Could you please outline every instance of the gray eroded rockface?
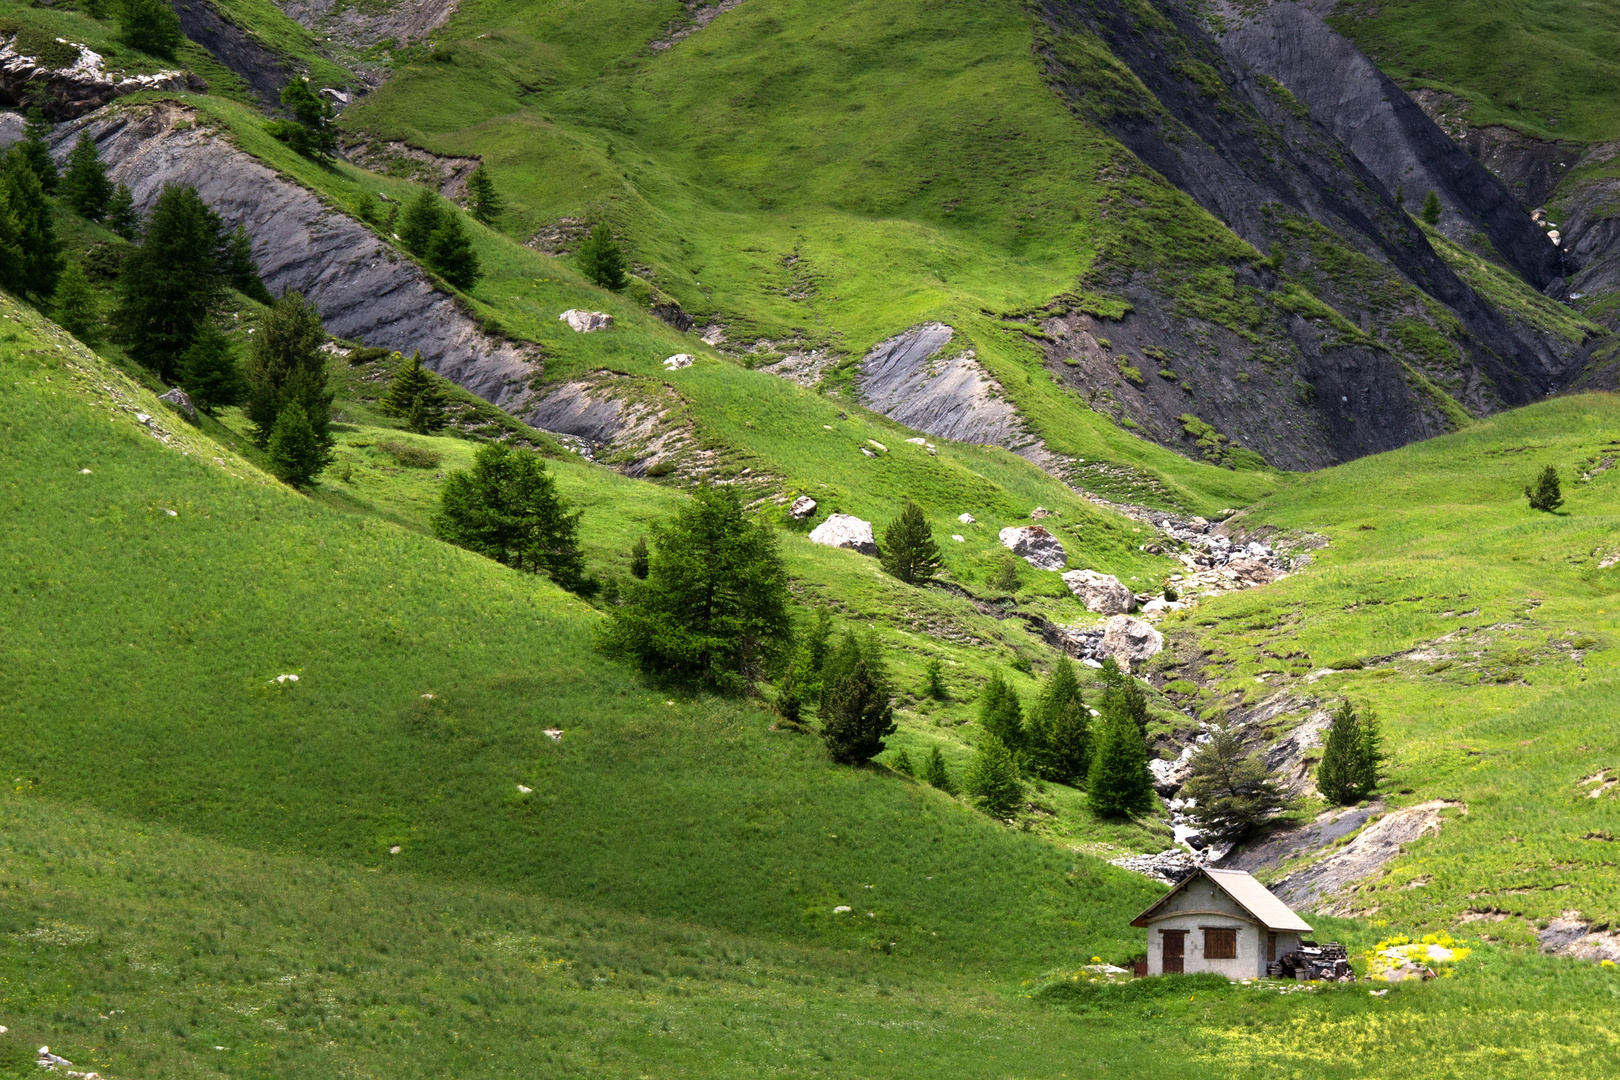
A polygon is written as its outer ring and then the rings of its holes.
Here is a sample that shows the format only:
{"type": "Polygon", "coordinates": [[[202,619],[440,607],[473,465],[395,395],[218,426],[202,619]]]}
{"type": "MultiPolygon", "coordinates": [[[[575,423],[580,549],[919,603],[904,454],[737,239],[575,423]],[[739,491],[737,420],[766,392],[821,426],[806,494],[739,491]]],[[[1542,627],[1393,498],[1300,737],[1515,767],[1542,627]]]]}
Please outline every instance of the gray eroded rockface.
{"type": "Polygon", "coordinates": [[[1216,38],[1230,62],[1278,80],[1392,192],[1399,191],[1414,206],[1432,189],[1443,206],[1442,230],[1457,240],[1476,230],[1486,232],[1495,251],[1539,290],[1562,274],[1560,254],[1501,182],[1442,131],[1418,105],[1357,48],[1304,6],[1285,1],[1258,7],[1225,2],[1221,10],[1225,30],[1216,38]]]}
{"type": "Polygon", "coordinates": [[[452,296],[437,290],[418,265],[389,246],[362,224],[324,205],[312,192],[287,180],[238,149],[182,105],[159,103],[113,109],[56,128],[52,136],[53,154],[64,160],[81,130],[92,136],[113,180],[129,185],[138,208],[149,209],[165,184],[191,185],[231,228],[242,224],[250,235],[263,280],[274,295],[299,290],[319,308],[329,333],[406,353],[419,349],[428,367],[499,406],[517,412],[528,397],[540,361],[530,349],[486,336],[452,296]]]}
{"type": "Polygon", "coordinates": [[[967,443],[995,445],[1015,450],[1037,442],[1026,430],[1019,412],[978,364],[970,350],[941,358],[953,335],[952,327],[939,323],[926,323],[912,328],[875,346],[860,362],[860,387],[863,403],[874,410],[925,434],[967,443]]]}
{"type": "Polygon", "coordinates": [[[291,70],[285,58],[224,17],[206,0],[169,0],[178,17],[185,36],[205,49],[224,66],[243,79],[264,102],[277,105],[282,90],[291,78],[291,70]]]}

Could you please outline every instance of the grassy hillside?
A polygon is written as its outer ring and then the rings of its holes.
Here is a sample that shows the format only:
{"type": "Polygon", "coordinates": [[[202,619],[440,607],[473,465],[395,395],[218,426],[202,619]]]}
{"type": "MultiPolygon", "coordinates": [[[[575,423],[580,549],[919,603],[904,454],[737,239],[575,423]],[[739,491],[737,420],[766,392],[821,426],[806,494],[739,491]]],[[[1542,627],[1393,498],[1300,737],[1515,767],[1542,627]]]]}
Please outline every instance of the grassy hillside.
{"type": "Polygon", "coordinates": [[[1394,3],[1341,0],[1329,21],[1408,89],[1425,86],[1456,93],[1470,103],[1469,121],[1477,126],[1501,122],[1544,137],[1593,141],[1613,139],[1620,130],[1620,105],[1612,91],[1620,72],[1614,45],[1620,30],[1620,13],[1613,4],[1547,0],[1484,0],[1460,5],[1452,0],[1404,0],[1394,3]]]}
{"type": "Polygon", "coordinates": [[[1251,509],[1245,521],[1324,533],[1333,540],[1311,571],[1255,592],[1210,603],[1180,621],[1210,651],[1205,686],[1188,701],[1212,715],[1285,689],[1332,703],[1342,695],[1376,710],[1393,744],[1387,788],[1395,805],[1437,798],[1460,799],[1468,808],[1367,888],[1354,904],[1367,915],[1434,928],[1486,914],[1492,936],[1528,944],[1547,919],[1572,910],[1596,924],[1620,919],[1611,837],[1620,834],[1620,805],[1611,793],[1593,799],[1587,779],[1620,763],[1620,743],[1612,719],[1620,693],[1620,577],[1612,559],[1620,516],[1620,444],[1614,440],[1620,400],[1608,394],[1554,400],[1481,421],[1464,431],[1305,477],[1251,509]],[[1555,515],[1529,510],[1521,490],[1546,463],[1558,467],[1567,501],[1555,515]]]}
{"type": "MultiPolygon", "coordinates": [[[[308,501],[173,418],[148,393],[9,300],[0,325],[0,413],[6,457],[0,647],[11,682],[0,708],[0,765],[13,780],[0,809],[0,1070],[23,1075],[31,1047],[43,1044],[109,1075],[471,1075],[743,1076],[774,1068],[810,1075],[1057,1075],[1104,1066],[1143,1076],[1233,1076],[1260,1068],[1315,1075],[1435,1076],[1438,1065],[1488,1061],[1499,1076],[1575,1061],[1599,1070],[1616,1064],[1601,1037],[1612,974],[1486,946],[1457,978],[1372,999],[1359,987],[1294,994],[1163,981],[1118,1002],[1041,989],[1097,956],[1121,960],[1142,947],[1125,923],[1157,887],[1034,836],[1007,830],[892,774],[833,769],[806,739],[772,731],[754,706],[655,693],[587,649],[592,612],[564,593],[398,527],[308,501]]],[[[1365,949],[1382,928],[1327,920],[1322,929],[1365,949]]]]}

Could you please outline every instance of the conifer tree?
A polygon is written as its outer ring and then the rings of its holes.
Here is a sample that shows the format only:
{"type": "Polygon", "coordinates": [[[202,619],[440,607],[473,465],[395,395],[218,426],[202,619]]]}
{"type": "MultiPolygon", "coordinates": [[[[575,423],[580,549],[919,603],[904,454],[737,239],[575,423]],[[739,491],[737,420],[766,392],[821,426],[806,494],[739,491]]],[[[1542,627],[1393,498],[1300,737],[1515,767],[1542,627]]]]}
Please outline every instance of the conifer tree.
{"type": "MultiPolygon", "coordinates": [[[[210,415],[223,408],[241,404],[247,396],[247,383],[233,353],[230,339],[208,320],[199,327],[191,345],[181,357],[178,370],[178,381],[197,408],[210,415]]],[[[304,423],[308,426],[308,416],[305,412],[304,423]]]]}
{"type": "Polygon", "coordinates": [[[936,745],[932,750],[924,766],[922,779],[931,786],[948,794],[954,794],[955,786],[950,776],[940,748],[936,745]]]}
{"type": "Polygon", "coordinates": [[[99,222],[105,217],[115,189],[108,178],[94,141],[87,132],[81,132],[68,159],[68,166],[62,180],[62,196],[82,217],[99,222]]]}
{"type": "Polygon", "coordinates": [[[421,355],[418,350],[409,361],[399,366],[380,404],[385,415],[406,420],[408,430],[421,434],[430,434],[443,429],[449,422],[446,406],[446,397],[437,376],[422,365],[421,355]]]}
{"type": "Polygon", "coordinates": [[[288,292],[269,310],[254,336],[245,374],[248,388],[245,410],[258,438],[266,444],[281,410],[292,401],[298,403],[323,446],[330,448],[330,415],[335,393],[328,385],[325,352],[321,349],[326,337],[318,311],[297,292],[288,292]]]}
{"type": "Polygon", "coordinates": [[[886,571],[907,584],[923,584],[932,579],[942,565],[939,548],[933,539],[932,530],[921,507],[909,500],[896,520],[890,523],[884,531],[881,564],[886,571]]]}
{"type": "MultiPolygon", "coordinates": [[[[141,244],[126,257],[118,285],[119,303],[114,322],[129,354],[168,383],[173,381],[180,356],[188,347],[224,288],[219,266],[222,222],[191,187],[166,186],[155,203],[141,244]]],[[[262,433],[268,438],[271,424],[267,422],[262,433]]]]}
{"type": "Polygon", "coordinates": [[[913,777],[915,773],[915,768],[906,749],[900,749],[890,763],[890,767],[896,772],[908,777],[913,777]]]}
{"type": "Polygon", "coordinates": [[[1074,665],[1068,657],[1061,657],[1044,683],[1030,716],[1029,737],[1032,762],[1036,774],[1044,779],[1069,784],[1083,774],[1088,763],[1088,719],[1074,665]]]}
{"type": "Polygon", "coordinates": [[[1022,752],[1026,745],[1022,708],[1015,689],[1006,682],[999,670],[994,670],[981,694],[979,701],[979,721],[986,735],[993,736],[1014,753],[1022,752]]]}
{"type": "Polygon", "coordinates": [[[272,305],[275,301],[261,279],[258,267],[253,255],[252,240],[242,225],[238,225],[224,240],[221,259],[221,271],[230,286],[249,298],[267,306],[272,305]]]}
{"type": "Polygon", "coordinates": [[[126,185],[120,183],[115,188],[107,206],[106,223],[109,230],[132,244],[138,239],[141,229],[141,221],[140,216],[134,205],[132,193],[126,185]]]}
{"type": "Polygon", "coordinates": [[[295,487],[308,487],[330,461],[330,453],[317,435],[301,405],[294,401],[289,403],[279,413],[267,447],[271,470],[278,478],[295,487]]]}
{"type": "Polygon", "coordinates": [[[131,47],[165,59],[173,60],[183,38],[178,14],[163,0],[123,0],[121,19],[122,29],[121,40],[131,47]]]}
{"type": "Polygon", "coordinates": [[[862,764],[881,753],[885,747],[884,738],[896,730],[887,675],[883,668],[875,635],[860,643],[851,633],[829,666],[830,671],[822,688],[819,714],[823,727],[822,736],[832,760],[846,764],[862,764]]]}
{"type": "Polygon", "coordinates": [[[503,209],[502,202],[487,167],[481,163],[468,178],[467,185],[468,205],[474,219],[485,225],[493,225],[503,209]]]}
{"type": "Polygon", "coordinates": [[[22,246],[22,233],[20,224],[11,209],[8,188],[0,178],[0,287],[16,293],[23,292],[22,278],[25,256],[22,246]]]}
{"type": "Polygon", "coordinates": [[[938,657],[929,659],[925,665],[924,682],[924,693],[929,697],[938,701],[948,700],[949,693],[943,677],[943,663],[938,657]]]}
{"type": "Polygon", "coordinates": [[[430,521],[438,538],[522,571],[546,574],[564,588],[578,592],[590,589],[578,538],[581,511],[573,511],[557,492],[554,480],[537,454],[493,442],[478,449],[471,469],[454,472],[445,481],[439,512],[430,521]]]}
{"type": "Polygon", "coordinates": [[[86,345],[94,347],[100,340],[101,322],[96,297],[81,263],[69,262],[60,275],[52,302],[53,319],[86,345]]]}
{"type": "Polygon", "coordinates": [[[420,258],[426,258],[431,240],[442,224],[448,211],[435,192],[423,190],[408,203],[399,221],[398,236],[408,251],[420,258]]]}
{"type": "Polygon", "coordinates": [[[448,209],[441,217],[439,226],[430,237],[425,257],[428,266],[456,288],[464,290],[472,288],[481,275],[479,261],[458,213],[448,209]]]}
{"type": "Polygon", "coordinates": [[[6,202],[15,226],[16,245],[22,257],[10,266],[0,270],[9,288],[42,301],[53,295],[62,264],[59,241],[55,231],[53,210],[36,173],[24,156],[14,151],[5,155],[0,171],[0,188],[4,189],[6,202]]]}
{"type": "Polygon", "coordinates": [[[1258,831],[1274,814],[1289,804],[1274,775],[1254,753],[1247,752],[1236,734],[1224,725],[1210,730],[1210,740],[1201,744],[1190,759],[1191,774],[1181,790],[1182,797],[1195,800],[1193,817],[1205,833],[1218,840],[1236,843],[1258,831]]]}
{"type": "Polygon", "coordinates": [[[819,701],[829,656],[831,652],[832,622],[830,612],[824,607],[818,607],[814,621],[801,635],[792,665],[794,683],[801,701],[819,701]]]}
{"type": "Polygon", "coordinates": [[[630,569],[631,575],[639,580],[646,580],[649,570],[649,556],[646,538],[642,536],[637,538],[630,551],[631,558],[630,569]]]}
{"type": "Polygon", "coordinates": [[[1087,779],[1088,802],[1094,811],[1105,817],[1120,817],[1146,811],[1153,806],[1153,794],[1145,747],[1135,724],[1121,711],[1103,714],[1087,779]]]}
{"type": "Polygon", "coordinates": [[[629,601],[612,610],[598,633],[598,646],[607,654],[629,660],[646,673],[667,682],[707,685],[723,692],[742,692],[787,651],[793,641],[786,573],[774,533],[763,522],[750,522],[732,489],[704,485],[668,521],[652,527],[648,580],[632,589],[629,601]]]}
{"type": "Polygon", "coordinates": [[[46,142],[51,130],[51,125],[39,107],[35,106],[26,110],[25,134],[24,139],[14,147],[10,154],[19,156],[35,174],[45,194],[55,193],[59,183],[59,174],[46,142]]]}
{"type": "Polygon", "coordinates": [[[578,254],[578,262],[582,275],[601,287],[614,291],[622,290],[627,283],[625,257],[613,238],[611,230],[605,223],[599,223],[591,229],[578,254]]]}
{"type": "Polygon", "coordinates": [[[995,818],[1006,819],[1016,813],[1023,796],[1023,790],[1017,757],[1013,751],[994,735],[988,735],[979,743],[974,761],[964,781],[964,789],[978,808],[995,818]]]}
{"type": "Polygon", "coordinates": [[[1333,715],[1318,770],[1317,788],[1328,801],[1340,805],[1351,805],[1368,798],[1377,786],[1382,758],[1379,734],[1375,726],[1370,733],[1366,725],[1376,723],[1370,715],[1365,722],[1346,699],[1333,715]]]}
{"type": "MultiPolygon", "coordinates": [[[[1111,682],[1104,693],[1098,709],[1105,714],[1116,713],[1127,717],[1137,729],[1141,738],[1145,741],[1150,718],[1147,695],[1140,682],[1116,667],[1111,682]]],[[[1108,678],[1108,671],[1103,674],[1108,678]]]]}
{"type": "Polygon", "coordinates": [[[1442,207],[1437,192],[1431,189],[1425,197],[1421,211],[1422,220],[1431,226],[1436,226],[1440,219],[1442,207]]]}
{"type": "Polygon", "coordinates": [[[291,117],[269,121],[264,127],[272,136],[286,143],[298,153],[320,160],[331,158],[337,150],[336,129],[333,122],[335,114],[332,105],[313,88],[306,77],[298,77],[290,80],[281,92],[280,101],[291,117]]]}
{"type": "Polygon", "coordinates": [[[1556,467],[1549,464],[1543,468],[1533,485],[1526,485],[1524,492],[1532,509],[1552,513],[1562,504],[1561,487],[1556,467]]]}

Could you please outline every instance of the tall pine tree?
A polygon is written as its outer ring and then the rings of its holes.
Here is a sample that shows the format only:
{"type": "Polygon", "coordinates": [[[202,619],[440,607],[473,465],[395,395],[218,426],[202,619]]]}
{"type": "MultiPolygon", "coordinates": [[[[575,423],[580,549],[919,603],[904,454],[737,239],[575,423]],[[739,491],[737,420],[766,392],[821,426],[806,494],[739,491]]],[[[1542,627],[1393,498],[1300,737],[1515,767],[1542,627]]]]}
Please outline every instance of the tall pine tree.
{"type": "Polygon", "coordinates": [[[6,154],[0,169],[0,188],[4,189],[6,203],[15,225],[16,244],[22,257],[11,265],[0,269],[0,275],[11,289],[43,302],[53,294],[62,265],[61,246],[56,234],[53,209],[37,174],[26,158],[15,149],[6,154]]]}
{"type": "Polygon", "coordinates": [[[1068,784],[1083,777],[1089,762],[1089,713],[1084,704],[1074,664],[1068,657],[1061,657],[1044,683],[1030,716],[1029,738],[1033,768],[1042,779],[1068,784]]]}
{"type": "Polygon", "coordinates": [[[269,121],[264,127],[272,136],[286,143],[298,153],[321,160],[331,158],[338,150],[333,106],[318,93],[305,76],[291,79],[281,92],[280,101],[290,118],[269,121]]]}
{"type": "Polygon", "coordinates": [[[251,238],[241,224],[224,238],[221,257],[221,272],[231,287],[259,303],[269,306],[276,302],[261,279],[258,266],[254,258],[251,238]]]}
{"type": "Polygon", "coordinates": [[[266,445],[282,408],[297,401],[324,448],[331,446],[330,427],[331,406],[335,393],[328,385],[326,354],[322,349],[326,337],[318,311],[297,292],[288,292],[270,309],[255,333],[245,373],[249,389],[245,409],[261,445],[266,445]]]}
{"type": "Polygon", "coordinates": [[[1382,759],[1381,740],[1374,717],[1362,718],[1346,699],[1333,715],[1318,771],[1317,786],[1322,795],[1331,802],[1340,805],[1352,805],[1369,797],[1377,786],[1382,759]]]}
{"type": "Polygon", "coordinates": [[[999,670],[994,670],[979,698],[979,721],[984,732],[996,738],[1015,754],[1021,754],[1026,749],[1026,735],[1023,723],[1023,711],[1016,690],[1006,682],[999,670]]]}
{"type": "Polygon", "coordinates": [[[613,238],[611,230],[605,223],[598,223],[590,231],[578,253],[577,258],[581,273],[590,280],[601,287],[614,291],[622,290],[627,283],[625,257],[613,238]]]}
{"type": "Polygon", "coordinates": [[[577,592],[588,587],[578,536],[582,512],[572,510],[557,491],[555,481],[537,454],[493,442],[478,449],[471,469],[454,472],[445,480],[440,509],[430,522],[437,537],[519,570],[546,574],[561,586],[577,592]]]}
{"type": "Polygon", "coordinates": [[[1289,802],[1276,777],[1254,753],[1246,751],[1236,733],[1223,725],[1210,730],[1210,740],[1201,744],[1190,759],[1191,772],[1181,791],[1182,797],[1194,800],[1193,818],[1204,832],[1215,839],[1230,842],[1242,840],[1259,830],[1289,802]]]}
{"type": "Polygon", "coordinates": [[[106,223],[110,231],[132,243],[138,239],[141,231],[141,217],[135,207],[132,193],[126,185],[120,183],[115,188],[107,206],[106,223]]]}
{"type": "Polygon", "coordinates": [[[906,584],[922,584],[928,582],[940,569],[942,562],[939,549],[932,536],[932,530],[921,507],[908,500],[899,517],[888,525],[883,536],[883,550],[880,561],[886,571],[906,584]]]}
{"type": "Polygon", "coordinates": [[[1145,745],[1135,725],[1127,715],[1117,710],[1103,715],[1087,779],[1088,802],[1094,811],[1105,817],[1122,817],[1152,809],[1154,798],[1145,745]]]}
{"type": "Polygon", "coordinates": [[[398,236],[408,251],[420,258],[426,258],[431,240],[442,224],[448,210],[434,191],[422,190],[407,205],[399,221],[398,236]]]}
{"type": "Polygon", "coordinates": [[[829,674],[822,688],[819,713],[823,728],[822,736],[832,760],[847,764],[863,764],[884,750],[886,737],[896,731],[891,700],[892,695],[875,634],[861,642],[851,634],[846,637],[837,657],[828,665],[829,674]]]}
{"type": "Polygon", "coordinates": [[[268,441],[267,451],[272,472],[285,482],[296,487],[308,487],[331,460],[329,449],[318,436],[301,405],[294,400],[280,411],[268,441]]]}
{"type": "Polygon", "coordinates": [[[663,681],[704,685],[726,692],[742,692],[784,655],[792,640],[787,573],[774,534],[764,522],[749,522],[733,490],[704,485],[668,521],[653,527],[648,579],[630,589],[629,601],[610,611],[611,620],[599,629],[598,646],[607,654],[629,660],[645,672],[663,681]]]}
{"type": "Polygon", "coordinates": [[[59,174],[46,141],[52,126],[38,106],[27,109],[24,139],[13,148],[11,153],[19,157],[35,174],[44,192],[48,194],[55,192],[59,183],[59,174]]]}
{"type": "Polygon", "coordinates": [[[222,222],[190,186],[165,186],[154,206],[141,244],[126,257],[119,279],[119,303],[114,322],[130,356],[168,382],[173,382],[181,355],[186,351],[220,295],[224,284],[219,268],[222,222]]]}
{"type": "Polygon", "coordinates": [[[94,141],[87,132],[81,132],[68,159],[68,165],[61,184],[63,198],[82,216],[90,220],[99,222],[105,217],[115,189],[108,178],[94,141]]]}
{"type": "Polygon", "coordinates": [[[458,212],[448,208],[442,215],[439,226],[429,239],[425,259],[429,267],[456,288],[464,290],[472,288],[481,275],[479,261],[458,212]]]}

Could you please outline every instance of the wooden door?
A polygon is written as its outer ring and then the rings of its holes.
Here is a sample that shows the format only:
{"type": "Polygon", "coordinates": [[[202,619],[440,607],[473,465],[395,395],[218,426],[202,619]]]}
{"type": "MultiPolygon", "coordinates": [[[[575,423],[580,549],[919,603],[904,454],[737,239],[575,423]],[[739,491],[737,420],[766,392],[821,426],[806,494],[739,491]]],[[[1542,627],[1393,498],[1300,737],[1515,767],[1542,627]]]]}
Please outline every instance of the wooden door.
{"type": "Polygon", "coordinates": [[[1183,973],[1184,967],[1186,930],[1167,930],[1161,931],[1163,938],[1163,957],[1162,974],[1183,973]]]}

